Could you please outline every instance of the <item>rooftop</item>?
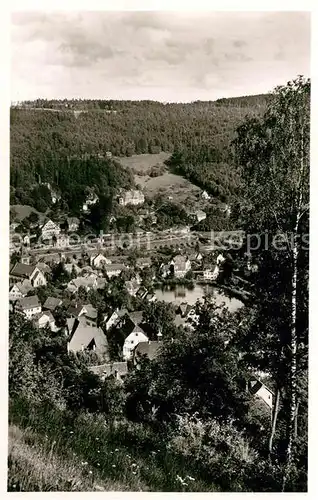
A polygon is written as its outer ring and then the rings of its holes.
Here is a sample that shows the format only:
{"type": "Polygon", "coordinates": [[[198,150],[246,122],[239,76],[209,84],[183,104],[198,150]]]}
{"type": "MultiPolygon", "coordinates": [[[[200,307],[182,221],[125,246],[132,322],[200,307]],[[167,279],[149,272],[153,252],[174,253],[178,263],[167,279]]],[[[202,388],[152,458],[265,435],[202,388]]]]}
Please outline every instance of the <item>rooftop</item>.
{"type": "Polygon", "coordinates": [[[69,343],[69,350],[76,352],[81,351],[83,346],[84,349],[89,347],[93,342],[95,345],[97,350],[104,353],[108,352],[108,344],[107,339],[102,329],[96,327],[86,326],[80,323],[72,336],[69,343]]]}
{"type": "Polygon", "coordinates": [[[39,299],[37,295],[33,295],[35,296],[31,296],[23,298],[18,301],[22,309],[29,309],[39,307],[41,306],[39,299]]]}
{"type": "Polygon", "coordinates": [[[37,266],[27,265],[29,264],[16,263],[12,268],[10,272],[11,275],[19,277],[30,277],[34,271],[36,267],[37,266]]]}

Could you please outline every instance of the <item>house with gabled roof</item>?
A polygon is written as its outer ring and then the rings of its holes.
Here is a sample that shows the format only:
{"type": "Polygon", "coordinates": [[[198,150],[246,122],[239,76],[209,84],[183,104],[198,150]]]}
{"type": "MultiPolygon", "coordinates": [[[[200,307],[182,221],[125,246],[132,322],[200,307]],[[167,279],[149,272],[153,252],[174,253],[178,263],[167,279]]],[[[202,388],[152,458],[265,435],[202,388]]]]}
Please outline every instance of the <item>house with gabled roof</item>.
{"type": "Polygon", "coordinates": [[[68,283],[67,288],[71,293],[75,293],[80,289],[78,288],[82,287],[87,291],[93,290],[97,288],[97,276],[90,276],[88,277],[78,277],[74,279],[73,279],[68,283]]]}
{"type": "Polygon", "coordinates": [[[117,263],[119,264],[106,264],[104,268],[108,278],[110,278],[114,276],[119,276],[126,268],[127,267],[123,264],[117,263]]]}
{"type": "Polygon", "coordinates": [[[73,332],[67,344],[67,351],[75,353],[86,351],[93,351],[97,354],[104,357],[109,357],[108,345],[107,338],[102,329],[84,324],[80,321],[77,327],[73,332]]]}
{"type": "Polygon", "coordinates": [[[97,254],[95,254],[91,255],[90,260],[90,264],[92,267],[99,268],[99,269],[104,267],[107,264],[112,264],[112,261],[101,253],[97,254]]]}
{"type": "Polygon", "coordinates": [[[218,265],[214,266],[214,268],[208,263],[204,265],[203,272],[203,278],[206,280],[210,281],[214,281],[218,278],[220,271],[220,269],[218,265]]]}
{"type": "Polygon", "coordinates": [[[63,303],[62,299],[54,297],[48,297],[43,305],[43,309],[46,310],[50,310],[48,311],[54,312],[54,310],[62,305],[63,303]]]}
{"type": "Polygon", "coordinates": [[[58,236],[60,234],[61,230],[58,224],[55,223],[50,219],[42,225],[41,230],[42,239],[45,240],[50,239],[54,236],[58,236]]]}
{"type": "Polygon", "coordinates": [[[36,266],[29,265],[27,264],[17,263],[11,268],[9,276],[10,283],[14,283],[23,281],[26,279],[30,281],[32,286],[35,288],[39,286],[46,286],[47,282],[46,278],[43,272],[36,266]]]}
{"type": "Polygon", "coordinates": [[[252,377],[249,382],[249,390],[251,394],[255,396],[262,401],[272,410],[274,398],[274,393],[259,380],[255,377],[252,377]]]}
{"type": "Polygon", "coordinates": [[[40,261],[36,263],[36,266],[45,276],[51,274],[51,268],[45,263],[40,261]]]}
{"type": "Polygon", "coordinates": [[[42,328],[49,327],[52,331],[56,331],[57,329],[55,324],[55,320],[51,312],[49,311],[42,311],[32,317],[32,321],[35,326],[40,329],[42,328]]]}
{"type": "Polygon", "coordinates": [[[9,300],[14,301],[27,296],[27,295],[33,288],[31,283],[30,280],[24,279],[26,280],[20,281],[22,282],[13,283],[11,287],[9,289],[9,300]]]}
{"type": "Polygon", "coordinates": [[[118,200],[119,204],[124,206],[131,205],[139,205],[144,203],[145,199],[144,195],[141,191],[137,190],[130,190],[128,191],[123,191],[120,196],[118,200]]]}
{"type": "Polygon", "coordinates": [[[83,304],[77,303],[70,305],[67,311],[67,315],[74,318],[78,318],[86,313],[86,308],[83,304]]]}
{"type": "Polygon", "coordinates": [[[160,349],[162,345],[162,341],[158,340],[159,341],[153,341],[149,340],[147,341],[142,341],[137,344],[134,349],[132,356],[133,362],[137,369],[141,359],[144,357],[148,358],[150,361],[156,358],[160,352],[160,349]]]}
{"type": "Polygon", "coordinates": [[[40,313],[42,309],[41,304],[37,295],[26,297],[18,300],[15,307],[16,312],[25,315],[27,319],[30,319],[40,313]]]}
{"type": "Polygon", "coordinates": [[[187,256],[183,255],[177,255],[169,262],[170,266],[173,270],[174,276],[177,278],[181,278],[185,276],[191,269],[191,262],[187,256]]]}
{"type": "Polygon", "coordinates": [[[201,263],[204,257],[204,256],[201,252],[197,251],[199,252],[194,252],[189,255],[189,257],[190,261],[194,262],[201,263]]]}
{"type": "Polygon", "coordinates": [[[203,191],[201,197],[202,195],[202,198],[206,200],[210,200],[211,198],[211,196],[206,192],[208,191],[203,191]]]}
{"type": "Polygon", "coordinates": [[[88,304],[84,305],[85,310],[84,315],[87,325],[92,326],[97,326],[97,318],[98,314],[97,309],[92,306],[92,304],[88,304]]]}
{"type": "Polygon", "coordinates": [[[124,360],[130,360],[132,356],[134,349],[138,343],[143,342],[148,342],[148,337],[143,330],[139,325],[135,325],[133,321],[129,320],[125,324],[124,332],[126,335],[123,348],[123,356],[124,360]]]}
{"type": "Polygon", "coordinates": [[[116,308],[118,309],[114,310],[111,314],[105,315],[104,319],[105,329],[108,330],[114,326],[116,326],[118,323],[128,312],[126,308],[120,309],[116,308]]]}

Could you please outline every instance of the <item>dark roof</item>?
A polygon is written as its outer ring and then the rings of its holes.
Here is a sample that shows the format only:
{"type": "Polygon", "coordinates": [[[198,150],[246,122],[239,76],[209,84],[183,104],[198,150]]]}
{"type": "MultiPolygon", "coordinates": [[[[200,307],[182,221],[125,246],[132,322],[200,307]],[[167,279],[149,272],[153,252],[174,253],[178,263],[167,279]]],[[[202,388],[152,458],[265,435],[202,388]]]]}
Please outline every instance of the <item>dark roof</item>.
{"type": "Polygon", "coordinates": [[[251,394],[255,395],[263,385],[259,380],[255,379],[251,379],[249,383],[249,389],[251,393],[251,394]]]}
{"type": "Polygon", "coordinates": [[[35,296],[31,296],[20,299],[18,302],[22,309],[28,309],[37,307],[41,306],[39,299],[37,295],[33,295],[35,296]]]}
{"type": "Polygon", "coordinates": [[[107,339],[102,329],[96,327],[86,326],[80,323],[79,323],[70,340],[69,345],[69,350],[76,352],[81,351],[83,345],[86,349],[94,341],[97,350],[104,353],[108,353],[108,344],[107,339]]]}
{"type": "Polygon", "coordinates": [[[38,262],[36,265],[36,267],[40,270],[45,273],[50,273],[52,272],[49,266],[43,262],[38,262]]]}
{"type": "Polygon", "coordinates": [[[77,318],[84,306],[81,304],[77,304],[79,305],[72,305],[68,308],[67,313],[67,314],[77,318]]]}
{"type": "Polygon", "coordinates": [[[143,318],[143,311],[136,311],[128,313],[129,317],[131,320],[135,325],[139,325],[142,322],[143,318]]]}
{"type": "Polygon", "coordinates": [[[135,359],[138,357],[145,355],[151,360],[155,358],[158,355],[160,347],[163,343],[159,341],[149,341],[147,342],[141,342],[135,347],[134,354],[135,359]]]}
{"type": "Polygon", "coordinates": [[[34,271],[36,267],[37,266],[32,266],[27,264],[17,263],[13,266],[13,267],[10,272],[11,275],[19,277],[30,277],[34,271]]]}
{"type": "Polygon", "coordinates": [[[184,302],[180,304],[179,308],[181,312],[182,315],[186,314],[188,306],[189,305],[185,302],[184,302]]]}
{"type": "Polygon", "coordinates": [[[146,296],[148,293],[148,292],[146,288],[142,286],[142,287],[139,288],[136,294],[137,298],[138,297],[146,296]]]}
{"type": "Polygon", "coordinates": [[[29,291],[33,289],[33,287],[30,281],[31,280],[25,279],[23,281],[16,283],[12,286],[16,286],[22,294],[27,294],[29,291]]]}
{"type": "Polygon", "coordinates": [[[44,309],[47,309],[53,311],[62,304],[63,301],[61,299],[54,297],[48,297],[43,306],[44,309]]]}

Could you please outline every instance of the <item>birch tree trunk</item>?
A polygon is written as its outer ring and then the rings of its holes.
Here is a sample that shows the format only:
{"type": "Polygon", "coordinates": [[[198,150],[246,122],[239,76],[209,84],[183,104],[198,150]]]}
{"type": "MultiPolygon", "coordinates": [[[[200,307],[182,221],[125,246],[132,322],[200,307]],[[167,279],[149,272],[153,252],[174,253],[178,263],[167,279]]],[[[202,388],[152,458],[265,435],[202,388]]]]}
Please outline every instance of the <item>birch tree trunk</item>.
{"type": "Polygon", "coordinates": [[[269,458],[271,458],[274,436],[275,436],[277,419],[279,407],[280,395],[280,388],[277,386],[275,402],[274,409],[272,417],[272,424],[270,437],[269,442],[269,458]]]}
{"type": "Polygon", "coordinates": [[[288,443],[286,453],[286,463],[282,487],[282,491],[284,491],[289,477],[293,454],[293,448],[295,432],[294,433],[297,402],[297,332],[296,328],[297,312],[297,289],[298,267],[299,244],[298,235],[298,228],[300,215],[298,211],[292,251],[292,282],[291,305],[291,337],[290,342],[291,358],[290,381],[290,388],[291,396],[288,432],[288,443]]]}

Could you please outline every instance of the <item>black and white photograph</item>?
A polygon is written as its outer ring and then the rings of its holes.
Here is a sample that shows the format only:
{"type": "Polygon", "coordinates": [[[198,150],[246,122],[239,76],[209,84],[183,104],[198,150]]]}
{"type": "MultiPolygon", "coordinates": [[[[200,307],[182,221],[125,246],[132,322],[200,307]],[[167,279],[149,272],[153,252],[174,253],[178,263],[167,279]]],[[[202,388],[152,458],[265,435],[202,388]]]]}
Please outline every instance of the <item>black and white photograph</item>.
{"type": "Polygon", "coordinates": [[[308,491],[309,231],[310,195],[311,11],[243,11],[197,10],[194,1],[191,10],[46,10],[44,1],[42,10],[12,10],[10,20],[10,187],[9,205],[1,217],[8,215],[8,262],[3,309],[8,308],[8,403],[7,492],[55,492],[304,493],[308,491]]]}

